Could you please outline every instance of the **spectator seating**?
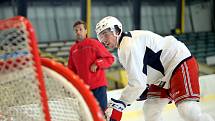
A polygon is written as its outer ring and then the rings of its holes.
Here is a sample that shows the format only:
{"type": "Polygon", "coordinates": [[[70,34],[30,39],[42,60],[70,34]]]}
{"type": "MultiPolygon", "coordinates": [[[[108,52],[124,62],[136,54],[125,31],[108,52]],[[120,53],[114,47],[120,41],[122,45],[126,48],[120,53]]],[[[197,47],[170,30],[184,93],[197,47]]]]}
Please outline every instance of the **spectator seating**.
{"type": "Polygon", "coordinates": [[[65,58],[67,59],[69,55],[70,46],[75,42],[73,41],[49,41],[45,42],[40,42],[39,45],[40,50],[43,52],[52,54],[52,55],[60,57],[65,58]]]}
{"type": "Polygon", "coordinates": [[[206,63],[206,59],[208,56],[212,56],[215,55],[215,33],[213,32],[199,32],[197,33],[187,33],[179,35],[173,35],[179,40],[185,43],[185,44],[191,52],[197,59],[200,63],[206,63]]]}
{"type": "Polygon", "coordinates": [[[69,41],[51,41],[43,42],[39,42],[39,46],[41,53],[42,56],[45,57],[51,58],[55,59],[55,60],[60,62],[64,64],[66,64],[67,63],[70,49],[70,47],[74,42],[75,41],[71,41],[67,40],[69,41]]]}

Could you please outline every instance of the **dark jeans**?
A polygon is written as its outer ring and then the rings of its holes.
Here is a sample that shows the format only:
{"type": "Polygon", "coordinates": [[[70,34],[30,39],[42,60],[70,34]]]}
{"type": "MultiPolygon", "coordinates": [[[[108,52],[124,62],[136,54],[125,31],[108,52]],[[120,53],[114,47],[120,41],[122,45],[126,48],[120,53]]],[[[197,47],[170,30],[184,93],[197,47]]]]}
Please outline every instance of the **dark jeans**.
{"type": "Polygon", "coordinates": [[[95,97],[99,103],[100,106],[103,112],[104,112],[107,107],[107,87],[105,86],[104,86],[91,90],[93,93],[95,97]]]}

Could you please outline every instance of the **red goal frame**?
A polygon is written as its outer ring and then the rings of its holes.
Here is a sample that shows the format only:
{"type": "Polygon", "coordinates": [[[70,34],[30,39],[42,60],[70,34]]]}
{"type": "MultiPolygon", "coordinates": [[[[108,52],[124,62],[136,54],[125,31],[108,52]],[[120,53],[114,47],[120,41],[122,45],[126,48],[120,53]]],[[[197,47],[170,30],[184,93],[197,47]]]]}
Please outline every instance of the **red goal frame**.
{"type": "MultiPolygon", "coordinates": [[[[33,65],[35,69],[35,75],[38,82],[38,84],[41,104],[44,115],[44,120],[47,121],[51,121],[50,110],[49,111],[48,99],[47,95],[45,82],[43,73],[42,66],[44,66],[56,72],[62,76],[68,81],[76,88],[83,98],[87,105],[88,110],[89,109],[94,121],[104,121],[104,117],[102,112],[96,100],[89,89],[80,78],[76,75],[70,70],[63,65],[54,61],[50,59],[44,58],[40,58],[39,51],[37,44],[37,40],[34,29],[31,23],[27,18],[21,16],[17,16],[15,17],[3,20],[0,20],[0,30],[6,30],[12,28],[19,28],[19,25],[24,25],[25,30],[28,32],[26,41],[28,44],[30,48],[29,53],[31,53],[33,62],[34,62],[33,65]]],[[[6,60],[0,61],[0,64],[8,63],[12,60],[7,59],[6,60]]],[[[14,60],[13,60],[11,61],[16,61],[14,60]]],[[[14,68],[16,68],[15,65],[14,68]]]]}

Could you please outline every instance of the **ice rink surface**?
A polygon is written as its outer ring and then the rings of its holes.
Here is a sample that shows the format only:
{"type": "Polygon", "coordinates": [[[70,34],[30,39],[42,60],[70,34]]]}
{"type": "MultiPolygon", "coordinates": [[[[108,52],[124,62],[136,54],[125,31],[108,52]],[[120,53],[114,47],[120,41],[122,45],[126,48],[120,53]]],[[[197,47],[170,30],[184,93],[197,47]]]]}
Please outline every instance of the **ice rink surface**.
{"type": "MultiPolygon", "coordinates": [[[[199,103],[203,111],[211,115],[214,120],[215,120],[215,74],[211,75],[201,76],[200,79],[201,95],[201,99],[199,103]]],[[[140,102],[133,102],[131,106],[126,108],[124,111],[123,116],[121,121],[144,121],[144,113],[143,108],[144,102],[142,101],[140,102]]],[[[183,120],[179,115],[176,107],[173,102],[173,104],[168,104],[164,109],[162,113],[164,121],[183,121],[183,120]]],[[[122,89],[118,89],[120,90],[116,90],[110,91],[108,93],[108,99],[109,101],[111,97],[112,98],[118,99],[122,91],[122,89]]]]}
{"type": "MultiPolygon", "coordinates": [[[[181,117],[180,117],[174,104],[168,104],[165,108],[162,114],[163,116],[164,121],[183,121],[181,117]]],[[[211,97],[202,98],[202,100],[200,102],[201,107],[203,111],[204,112],[205,112],[211,115],[215,121],[215,96],[209,96],[211,97]]],[[[125,112],[123,115],[122,121],[144,121],[144,111],[140,109],[139,110],[133,111],[125,112]]],[[[140,103],[139,105],[144,105],[140,103]]]]}

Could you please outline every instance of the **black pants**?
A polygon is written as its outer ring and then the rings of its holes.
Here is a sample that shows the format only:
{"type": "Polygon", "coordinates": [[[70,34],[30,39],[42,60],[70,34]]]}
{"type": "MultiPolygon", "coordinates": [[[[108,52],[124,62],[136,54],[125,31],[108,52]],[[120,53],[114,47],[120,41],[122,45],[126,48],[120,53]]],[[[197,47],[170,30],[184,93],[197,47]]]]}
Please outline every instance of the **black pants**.
{"type": "Polygon", "coordinates": [[[93,93],[95,97],[99,103],[100,106],[103,112],[104,112],[107,107],[107,87],[105,86],[104,86],[91,90],[93,93]]]}

